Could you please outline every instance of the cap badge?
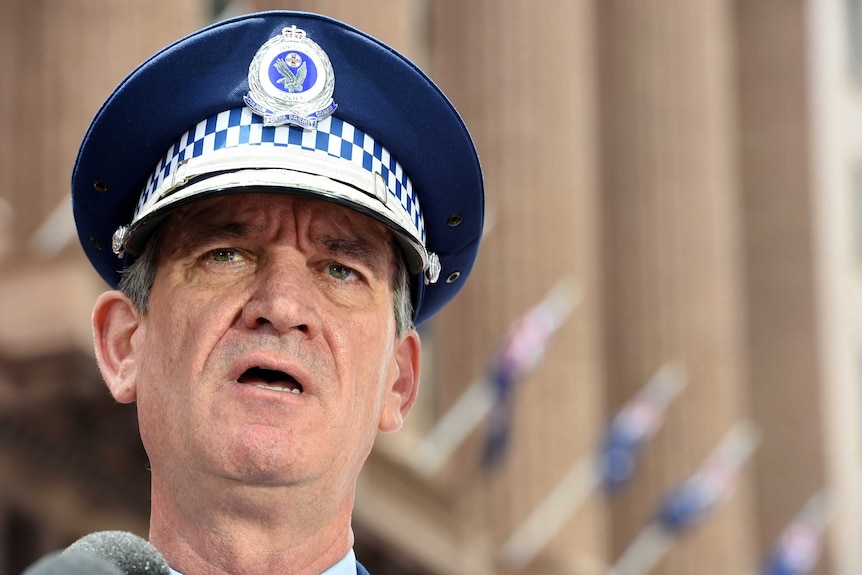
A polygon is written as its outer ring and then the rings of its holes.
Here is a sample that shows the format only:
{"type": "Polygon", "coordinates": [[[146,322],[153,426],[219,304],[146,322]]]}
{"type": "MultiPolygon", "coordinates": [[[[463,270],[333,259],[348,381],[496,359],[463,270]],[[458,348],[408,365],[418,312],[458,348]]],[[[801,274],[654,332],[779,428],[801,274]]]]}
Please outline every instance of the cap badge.
{"type": "Polygon", "coordinates": [[[327,55],[320,46],[308,38],[305,31],[294,26],[283,29],[281,35],[272,38],[260,47],[250,64],[248,73],[249,91],[243,100],[253,112],[263,117],[264,125],[270,126],[292,124],[308,129],[314,129],[319,121],[331,115],[337,106],[332,97],[335,83],[333,68],[327,55]]]}

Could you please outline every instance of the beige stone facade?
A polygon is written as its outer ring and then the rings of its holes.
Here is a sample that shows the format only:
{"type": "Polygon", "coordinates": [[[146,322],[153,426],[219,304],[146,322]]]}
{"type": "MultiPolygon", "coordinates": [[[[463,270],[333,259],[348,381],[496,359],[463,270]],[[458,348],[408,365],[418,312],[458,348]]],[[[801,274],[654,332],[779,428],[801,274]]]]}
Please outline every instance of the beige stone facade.
{"type": "Polygon", "coordinates": [[[89,310],[103,285],[84,259],[69,221],[68,182],[78,143],[101,102],[124,75],[156,49],[220,16],[253,10],[283,8],[324,12],[379,37],[419,63],[453,101],[472,131],[486,175],[486,232],[474,272],[460,296],[421,332],[427,352],[420,401],[402,433],[381,438],[360,479],[355,517],[358,556],[375,575],[581,575],[606,573],[650,522],[662,493],[691,475],[735,424],[748,420],[760,431],[760,441],[727,502],[640,571],[668,575],[754,573],[773,542],[814,492],[828,486],[844,505],[831,523],[817,572],[851,575],[862,569],[856,546],[862,454],[858,397],[860,317],[852,311],[857,279],[835,254],[854,234],[847,195],[851,184],[836,185],[849,168],[823,158],[829,149],[858,160],[855,135],[835,145],[828,127],[841,124],[829,104],[837,99],[856,115],[860,88],[835,71],[852,29],[841,24],[847,2],[688,0],[248,0],[229,3],[200,0],[0,0],[0,277],[0,575],[16,575],[36,557],[94,530],[125,529],[146,535],[148,477],[131,407],[114,405],[99,380],[89,341],[89,310]],[[482,423],[430,477],[413,465],[417,446],[483,371],[509,325],[563,277],[576,277],[583,298],[551,342],[543,361],[517,392],[511,443],[502,467],[491,472],[481,468],[482,423]],[[606,422],[668,360],[685,365],[688,384],[667,410],[666,420],[645,451],[630,487],[612,498],[596,490],[554,527],[527,566],[514,568],[503,559],[502,550],[549,494],[600,443],[606,422]]]}

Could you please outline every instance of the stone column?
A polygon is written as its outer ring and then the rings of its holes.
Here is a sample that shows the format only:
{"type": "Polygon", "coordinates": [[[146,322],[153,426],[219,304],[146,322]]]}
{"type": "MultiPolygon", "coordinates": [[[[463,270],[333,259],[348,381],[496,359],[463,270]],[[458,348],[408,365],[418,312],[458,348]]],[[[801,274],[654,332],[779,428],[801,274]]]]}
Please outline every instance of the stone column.
{"type": "MultiPolygon", "coordinates": [[[[449,469],[452,493],[463,493],[463,515],[486,529],[492,557],[566,474],[596,443],[603,415],[600,308],[603,297],[599,280],[599,200],[596,181],[596,134],[593,8],[591,2],[554,0],[548,2],[479,0],[475,1],[437,0],[431,4],[431,73],[463,115],[475,139],[485,173],[487,201],[486,232],[476,267],[459,297],[430,326],[437,352],[434,362],[439,408],[445,410],[484,369],[510,323],[538,302],[561,277],[571,274],[581,285],[583,299],[553,341],[537,371],[518,389],[509,453],[501,470],[484,474],[479,465],[482,433],[478,431],[459,453],[449,469]]],[[[562,573],[604,561],[604,525],[601,498],[591,498],[564,523],[524,573],[562,573]]]]}
{"type": "MultiPolygon", "coordinates": [[[[688,477],[734,425],[747,417],[741,287],[743,282],[736,154],[736,91],[732,3],[720,0],[634,2],[613,0],[597,2],[598,16],[602,150],[603,278],[605,305],[607,392],[611,409],[626,402],[664,361],[679,360],[688,368],[689,384],[668,412],[666,424],[644,453],[643,463],[631,487],[612,502],[613,555],[619,557],[650,519],[664,490],[688,477]]],[[[749,463],[731,500],[675,544],[655,573],[704,575],[749,572],[758,562],[753,539],[749,463]]]]}
{"type": "MultiPolygon", "coordinates": [[[[784,528],[826,482],[821,394],[824,382],[820,366],[825,335],[820,332],[815,307],[816,258],[812,161],[810,72],[807,42],[811,42],[805,19],[809,12],[807,3],[778,1],[754,2],[736,1],[739,46],[741,142],[741,171],[747,260],[746,265],[752,409],[765,434],[756,465],[757,505],[760,541],[764,551],[775,542],[784,528]]],[[[825,572],[826,556],[820,571],[825,572]]]]}
{"type": "Polygon", "coordinates": [[[103,100],[120,80],[150,54],[206,22],[203,0],[177,3],[169,0],[138,1],[118,3],[107,0],[76,0],[65,2],[35,0],[3,2],[0,6],[0,28],[4,50],[0,54],[0,68],[6,80],[0,98],[0,117],[5,133],[0,149],[0,194],[13,204],[15,231],[18,251],[34,230],[61,201],[69,196],[69,181],[78,146],[86,128],[103,100]]]}
{"type": "Polygon", "coordinates": [[[409,58],[414,59],[422,48],[424,38],[415,34],[414,18],[424,16],[416,11],[421,9],[420,2],[413,0],[364,0],[360,3],[342,0],[252,0],[249,4],[256,10],[291,10],[315,12],[343,21],[383,41],[409,58]]]}

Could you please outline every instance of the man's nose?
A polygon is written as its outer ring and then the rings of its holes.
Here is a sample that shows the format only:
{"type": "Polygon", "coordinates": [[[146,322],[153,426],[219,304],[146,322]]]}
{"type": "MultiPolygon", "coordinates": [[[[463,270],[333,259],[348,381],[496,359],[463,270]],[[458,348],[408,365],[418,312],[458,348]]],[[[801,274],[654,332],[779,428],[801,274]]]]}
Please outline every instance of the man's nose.
{"type": "Polygon", "coordinates": [[[295,329],[309,338],[315,338],[320,332],[321,324],[314,282],[310,270],[301,254],[294,253],[270,258],[258,272],[253,285],[251,294],[242,311],[242,320],[246,327],[253,329],[270,327],[280,334],[286,334],[295,329]]]}

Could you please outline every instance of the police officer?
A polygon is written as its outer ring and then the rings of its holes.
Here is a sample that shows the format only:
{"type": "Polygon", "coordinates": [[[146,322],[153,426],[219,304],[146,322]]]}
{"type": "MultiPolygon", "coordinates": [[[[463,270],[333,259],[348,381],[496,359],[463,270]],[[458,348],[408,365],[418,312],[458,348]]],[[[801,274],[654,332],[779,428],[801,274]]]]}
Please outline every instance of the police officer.
{"type": "Polygon", "coordinates": [[[151,541],[176,572],[185,574],[350,575],[366,573],[353,556],[351,519],[356,479],[378,433],[399,430],[417,394],[421,342],[414,328],[444,306],[462,286],[475,260],[483,224],[483,183],[476,152],[461,118],[440,90],[414,64],[375,39],[338,21],[307,13],[268,12],[223,21],[173,43],[134,70],[105,101],[84,137],[72,178],[73,206],[80,240],[92,264],[113,289],[98,298],[93,315],[96,355],[109,390],[119,402],[136,402],[141,436],[152,467],[151,541]]]}

